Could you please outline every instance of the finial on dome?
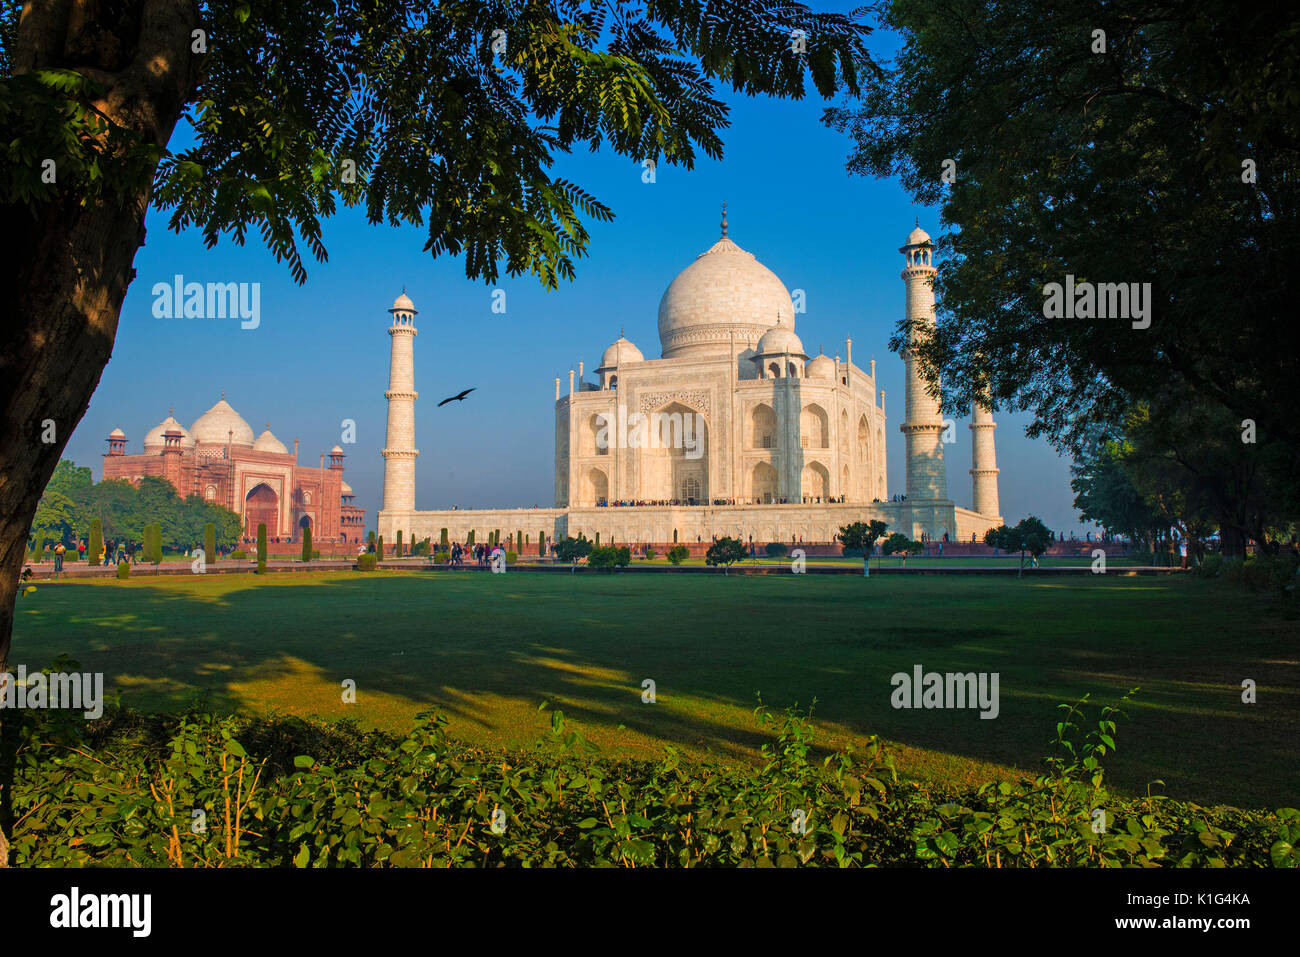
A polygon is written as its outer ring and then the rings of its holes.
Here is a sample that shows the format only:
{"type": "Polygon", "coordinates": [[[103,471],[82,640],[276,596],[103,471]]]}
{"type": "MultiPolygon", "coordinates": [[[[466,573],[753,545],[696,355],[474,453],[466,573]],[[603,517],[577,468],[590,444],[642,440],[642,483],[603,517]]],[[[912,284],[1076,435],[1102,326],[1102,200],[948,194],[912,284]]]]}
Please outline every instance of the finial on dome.
{"type": "Polygon", "coordinates": [[[224,387],[221,391],[221,397],[224,401],[225,397],[225,394],[224,387]]]}
{"type": "Polygon", "coordinates": [[[174,407],[169,407],[169,417],[174,417],[174,407]]]}
{"type": "Polygon", "coordinates": [[[723,200],[722,207],[721,236],[725,237],[727,236],[728,224],[726,217],[726,204],[723,200]]]}
{"type": "Polygon", "coordinates": [[[919,215],[915,217],[915,221],[914,224],[916,228],[919,228],[919,215]]]}

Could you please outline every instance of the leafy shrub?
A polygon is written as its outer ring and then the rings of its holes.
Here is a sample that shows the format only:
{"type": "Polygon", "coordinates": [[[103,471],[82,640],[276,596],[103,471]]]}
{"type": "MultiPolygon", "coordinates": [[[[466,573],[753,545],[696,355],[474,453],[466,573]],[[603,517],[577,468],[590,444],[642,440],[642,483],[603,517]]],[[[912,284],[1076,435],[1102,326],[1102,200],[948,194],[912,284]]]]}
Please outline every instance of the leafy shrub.
{"type": "Polygon", "coordinates": [[[303,528],[303,534],[301,548],[301,561],[305,563],[311,561],[313,554],[311,535],[311,528],[303,528]]]}
{"type": "Polygon", "coordinates": [[[800,866],[1297,866],[1300,813],[1288,807],[1272,813],[1107,795],[1099,759],[1112,748],[1115,711],[1107,710],[1086,744],[1075,741],[1080,704],[1068,706],[1048,773],[1034,782],[999,782],[945,791],[898,783],[890,756],[876,737],[862,747],[818,755],[810,712],[772,713],[760,705],[754,714],[767,739],[759,763],[686,762],[673,748],[659,762],[606,759],[555,711],[549,733],[529,752],[496,751],[457,742],[445,734],[446,718],[424,712],[406,736],[363,730],[353,721],[218,715],[195,709],[180,715],[143,714],[110,707],[100,721],[86,722],[75,712],[19,710],[4,720],[19,747],[6,750],[12,807],[11,863],[18,866],[478,867],[523,866],[795,867],[800,866]],[[207,811],[207,832],[192,832],[193,809],[207,811]],[[498,811],[504,815],[504,833],[491,827],[498,811]]]}
{"type": "Polygon", "coordinates": [[[116,575],[119,580],[125,580],[130,578],[130,564],[125,560],[123,560],[118,563],[116,575]]]}
{"type": "Polygon", "coordinates": [[[1282,596],[1295,593],[1297,564],[1293,557],[1285,554],[1275,555],[1258,554],[1242,560],[1224,560],[1224,577],[1229,581],[1254,591],[1269,592],[1282,596]]]}
{"type": "Polygon", "coordinates": [[[450,562],[451,555],[449,551],[445,550],[441,550],[434,554],[434,561],[440,564],[446,564],[450,562]]]}
{"type": "Polygon", "coordinates": [[[768,557],[773,558],[780,558],[788,555],[788,548],[783,542],[768,542],[765,547],[765,552],[768,557]]]}
{"type": "Polygon", "coordinates": [[[588,555],[587,562],[588,566],[601,571],[612,572],[615,567],[625,567],[631,563],[630,547],[624,546],[620,547],[611,545],[610,546],[594,546],[588,555]]]}
{"type": "Polygon", "coordinates": [[[1195,574],[1202,578],[1216,578],[1224,574],[1227,562],[1222,554],[1218,552],[1211,552],[1205,556],[1201,563],[1195,569],[1195,574]]]}
{"type": "Polygon", "coordinates": [[[517,563],[518,556],[515,551],[505,551],[505,558],[507,565],[513,565],[517,563]]]}
{"type": "Polygon", "coordinates": [[[653,560],[657,554],[656,550],[652,547],[646,546],[643,551],[644,559],[648,561],[653,560]]]}
{"type": "Polygon", "coordinates": [[[312,559],[320,559],[321,555],[320,551],[314,548],[311,553],[312,559]]]}
{"type": "Polygon", "coordinates": [[[365,553],[357,556],[357,570],[362,571],[372,571],[376,570],[378,562],[375,554],[371,553],[365,553]]]}
{"type": "Polygon", "coordinates": [[[689,555],[689,549],[683,545],[674,545],[666,554],[668,561],[674,565],[680,565],[689,555]]]}
{"type": "Polygon", "coordinates": [[[247,559],[247,553],[242,550],[235,550],[230,553],[230,558],[238,562],[247,559]]]}
{"type": "Polygon", "coordinates": [[[742,559],[746,556],[747,550],[740,540],[725,536],[715,541],[708,547],[705,560],[707,565],[728,567],[733,563],[742,559]]]}
{"type": "Polygon", "coordinates": [[[256,545],[257,569],[259,574],[265,574],[267,567],[267,531],[265,523],[259,523],[257,531],[256,545]]]}

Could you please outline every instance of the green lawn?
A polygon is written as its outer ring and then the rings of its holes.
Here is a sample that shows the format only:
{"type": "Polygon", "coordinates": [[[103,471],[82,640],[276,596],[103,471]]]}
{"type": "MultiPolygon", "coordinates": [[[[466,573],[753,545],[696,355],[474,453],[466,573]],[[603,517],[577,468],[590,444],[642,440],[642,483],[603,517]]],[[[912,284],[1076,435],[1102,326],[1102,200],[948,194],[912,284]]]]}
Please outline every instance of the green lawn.
{"type": "Polygon", "coordinates": [[[1300,649],[1295,622],[1283,619],[1266,600],[1215,581],[1086,577],[1033,581],[954,577],[678,576],[343,572],[256,577],[229,575],[42,585],[20,601],[11,665],[41,666],[67,651],[135,707],[181,708],[202,688],[215,707],[354,717],[366,725],[405,731],[416,711],[435,706],[449,715],[453,735],[495,745],[530,744],[549,722],[537,705],[549,700],[606,750],[646,756],[671,743],[691,753],[752,760],[759,739],[751,715],[757,691],[774,709],[818,698],[816,716],[827,744],[877,732],[895,744],[901,773],[921,779],[975,782],[1012,769],[1034,772],[1053,732],[1056,704],[1092,692],[1095,702],[1113,702],[1132,685],[1142,688],[1118,734],[1112,781],[1133,794],[1158,777],[1169,795],[1204,802],[1273,807],[1300,802],[1296,755],[1300,718],[1300,649]],[[926,670],[1000,673],[1000,717],[982,721],[975,710],[894,710],[890,677],[917,664],[926,670]],[[1257,681],[1258,704],[1241,704],[1240,682],[1257,681]],[[340,682],[356,681],[358,704],[342,705],[340,682]],[[641,703],[645,678],[657,682],[657,704],[641,703]]]}

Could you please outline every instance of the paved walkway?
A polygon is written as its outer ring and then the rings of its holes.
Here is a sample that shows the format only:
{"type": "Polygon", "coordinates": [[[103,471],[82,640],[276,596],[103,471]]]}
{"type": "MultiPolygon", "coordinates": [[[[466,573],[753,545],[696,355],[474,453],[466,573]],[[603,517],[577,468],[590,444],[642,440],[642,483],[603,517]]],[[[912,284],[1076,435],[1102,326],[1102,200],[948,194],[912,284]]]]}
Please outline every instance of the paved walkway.
{"type": "MultiPolygon", "coordinates": [[[[921,560],[903,565],[872,566],[870,575],[937,575],[1016,576],[1018,568],[1005,565],[955,566],[921,560]]],[[[790,564],[736,565],[726,570],[703,565],[634,564],[618,573],[768,575],[793,574],[790,564]]],[[[352,570],[356,561],[345,559],[321,559],[307,563],[285,559],[268,560],[268,571],[278,573],[302,573],[352,570]]],[[[490,573],[490,567],[471,564],[454,567],[429,564],[425,558],[385,559],[378,567],[387,571],[443,571],[453,573],[490,573]]],[[[188,561],[170,561],[160,565],[138,564],[131,566],[131,579],[196,574],[188,561]]],[[[89,566],[83,563],[65,564],[60,580],[112,579],[116,576],[117,566],[89,566]]],[[[1111,565],[1106,575],[1123,576],[1185,574],[1184,569],[1161,566],[1111,565]]],[[[1055,577],[1093,574],[1090,563],[1076,566],[1047,566],[1024,569],[1024,577],[1055,577]]],[[[843,564],[832,565],[809,562],[806,566],[806,574],[862,576],[862,566],[843,564]]],[[[509,566],[508,573],[525,572],[570,573],[571,567],[565,563],[533,561],[509,566]]],[[[252,574],[257,563],[222,561],[206,564],[206,574],[252,574]]],[[[54,580],[53,562],[27,564],[33,573],[31,581],[54,580]]],[[[579,564],[577,572],[583,574],[600,574],[579,564]]]]}

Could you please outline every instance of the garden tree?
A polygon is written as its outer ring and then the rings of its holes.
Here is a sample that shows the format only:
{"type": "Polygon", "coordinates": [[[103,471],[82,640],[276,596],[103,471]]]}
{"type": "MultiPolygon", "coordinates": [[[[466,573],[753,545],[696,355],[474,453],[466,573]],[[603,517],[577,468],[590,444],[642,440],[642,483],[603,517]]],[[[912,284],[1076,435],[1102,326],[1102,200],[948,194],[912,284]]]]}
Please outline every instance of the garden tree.
{"type": "Polygon", "coordinates": [[[612,572],[615,567],[626,567],[631,561],[630,547],[609,545],[604,547],[594,546],[589,553],[587,563],[589,567],[606,572],[612,572]]]}
{"type": "Polygon", "coordinates": [[[828,111],[827,121],[856,140],[849,167],[859,173],[900,178],[918,202],[940,204],[949,231],[937,242],[942,261],[935,286],[942,306],[934,336],[922,336],[914,351],[931,383],[942,374],[947,408],[962,414],[987,389],[998,406],[1033,410],[1030,435],[1044,435],[1079,456],[1094,447],[1096,428],[1117,431],[1128,408],[1167,384],[1221,406],[1237,423],[1252,418],[1261,436],[1280,440],[1291,451],[1292,472],[1300,458],[1300,353],[1268,345],[1291,340],[1300,282],[1300,105],[1300,58],[1294,38],[1300,30],[1300,7],[1244,6],[1232,0],[1188,4],[1173,0],[1060,0],[1046,8],[1035,0],[896,1],[883,18],[903,36],[895,70],[867,78],[861,101],[828,111]],[[1046,283],[1065,283],[1068,274],[1081,283],[1151,283],[1149,327],[1139,329],[1127,318],[1058,317],[1045,306],[1046,283]]]}
{"type": "Polygon", "coordinates": [[[748,552],[743,542],[738,539],[724,536],[711,543],[706,552],[706,564],[713,566],[723,565],[724,569],[724,574],[728,573],[730,565],[744,558],[748,552]]]}
{"type": "Polygon", "coordinates": [[[689,550],[686,546],[678,544],[671,547],[666,554],[667,560],[674,565],[679,565],[689,556],[689,550]]]}
{"type": "Polygon", "coordinates": [[[872,520],[868,522],[855,522],[839,529],[839,539],[846,554],[851,551],[860,551],[864,562],[864,577],[869,576],[869,558],[877,540],[884,534],[889,524],[880,520],[872,520]]]}
{"type": "Polygon", "coordinates": [[[895,532],[888,536],[882,544],[882,554],[887,555],[896,554],[901,556],[901,560],[904,565],[906,558],[909,554],[919,554],[923,549],[921,543],[913,540],[901,532],[895,532]]]}
{"type": "Polygon", "coordinates": [[[765,545],[765,552],[768,557],[775,558],[784,557],[788,552],[787,546],[781,542],[770,542],[765,545]]]}
{"type": "Polygon", "coordinates": [[[267,531],[265,523],[259,523],[257,528],[256,547],[256,552],[257,570],[259,574],[264,574],[267,569],[267,531]]]}
{"type": "Polygon", "coordinates": [[[319,262],[326,259],[321,222],[343,206],[363,207],[370,223],[415,224],[426,230],[426,252],[463,256],[467,277],[496,283],[499,273],[533,275],[548,289],[571,277],[590,240],[584,221],[608,222],[613,212],[578,184],[550,175],[554,159],[577,147],[609,150],[638,162],[693,166],[698,151],[720,158],[728,110],[714,94],[719,82],[748,95],[804,96],[809,77],[819,95],[857,91],[867,28],[856,20],[774,0],[598,0],[444,3],[427,0],[115,0],[47,0],[0,7],[0,115],[7,160],[0,168],[0,229],[16,251],[0,260],[0,281],[9,302],[0,343],[0,466],[9,480],[0,484],[0,669],[7,661],[18,576],[36,504],[109,359],[149,208],[168,211],[171,229],[196,228],[210,247],[224,234],[241,243],[256,231],[299,283],[307,276],[302,247],[319,262]],[[41,442],[43,421],[55,421],[57,442],[41,442]],[[183,148],[169,149],[178,123],[184,126],[183,148]]]}
{"type": "Polygon", "coordinates": [[[384,538],[381,533],[377,538],[376,550],[375,553],[377,561],[382,561],[384,558],[384,538]]]}
{"type": "Polygon", "coordinates": [[[395,551],[395,557],[402,558],[404,549],[403,546],[403,532],[399,529],[396,534],[395,551]]]}
{"type": "Polygon", "coordinates": [[[585,534],[579,533],[577,539],[571,536],[554,543],[554,554],[562,561],[570,562],[572,566],[571,570],[576,569],[576,565],[579,560],[590,554],[594,546],[590,540],[586,539],[585,534]]]}
{"type": "Polygon", "coordinates": [[[70,542],[74,537],[86,535],[90,518],[99,517],[102,531],[114,540],[127,539],[142,543],[145,525],[157,519],[163,528],[163,544],[174,549],[188,548],[203,540],[206,524],[215,525],[217,545],[226,546],[235,544],[242,534],[239,515],[227,508],[192,494],[179,501],[169,483],[154,476],[143,480],[138,488],[123,480],[110,480],[96,484],[91,481],[90,469],[78,467],[68,460],[60,460],[39,504],[32,534],[70,542]],[[63,528],[57,523],[70,515],[70,524],[63,528]]]}
{"type": "Polygon", "coordinates": [[[217,552],[216,528],[214,524],[209,522],[204,525],[203,543],[204,557],[206,562],[213,562],[216,560],[217,552]]]}
{"type": "Polygon", "coordinates": [[[1036,559],[1045,552],[1051,540],[1051,532],[1040,519],[1031,515],[1022,520],[1013,527],[1003,525],[987,531],[985,537],[985,543],[1008,553],[1020,552],[1020,559],[1018,577],[1022,576],[1026,552],[1036,559]]]}
{"type": "Polygon", "coordinates": [[[1086,451],[1072,466],[1071,488],[1075,493],[1074,506],[1085,520],[1096,522],[1110,533],[1122,535],[1139,544],[1146,550],[1152,550],[1159,523],[1158,518],[1141,493],[1134,485],[1125,462],[1126,442],[1112,440],[1098,442],[1097,448],[1086,451]]]}
{"type": "Polygon", "coordinates": [[[60,458],[39,502],[32,522],[31,535],[32,539],[70,542],[73,538],[85,534],[85,511],[93,483],[91,469],[77,466],[69,460],[60,458]]]}
{"type": "MultiPolygon", "coordinates": [[[[312,558],[312,539],[310,526],[303,529],[302,544],[301,561],[305,563],[310,562],[312,558]]],[[[401,540],[399,532],[399,550],[401,540]]]]}
{"type": "Polygon", "coordinates": [[[1244,558],[1250,540],[1267,552],[1275,548],[1269,531],[1300,519],[1300,476],[1292,466],[1294,452],[1278,439],[1242,442],[1243,433],[1234,417],[1218,404],[1200,397],[1164,395],[1151,402],[1136,403],[1124,420],[1124,464],[1133,482],[1155,514],[1163,531],[1173,527],[1193,543],[1193,552],[1199,556],[1200,541],[1217,527],[1224,555],[1244,558]]]}
{"type": "MultiPolygon", "coordinates": [[[[93,565],[98,564],[101,560],[101,554],[104,547],[102,525],[100,519],[96,518],[91,521],[86,555],[88,564],[93,565]]],[[[4,670],[0,666],[0,671],[4,670]]]]}

